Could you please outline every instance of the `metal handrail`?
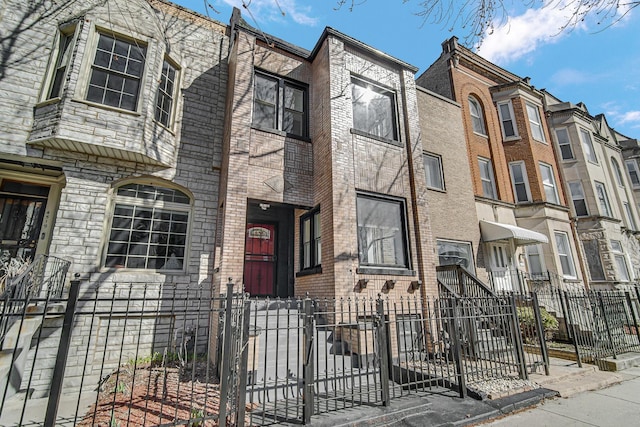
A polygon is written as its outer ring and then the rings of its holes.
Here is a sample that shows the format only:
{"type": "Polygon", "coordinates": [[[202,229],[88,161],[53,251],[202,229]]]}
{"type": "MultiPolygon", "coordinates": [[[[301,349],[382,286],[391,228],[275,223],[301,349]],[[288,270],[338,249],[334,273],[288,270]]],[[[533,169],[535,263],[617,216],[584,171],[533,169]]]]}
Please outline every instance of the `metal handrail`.
{"type": "Polygon", "coordinates": [[[441,282],[458,295],[465,297],[469,296],[476,297],[497,297],[496,293],[482,282],[474,275],[458,265],[436,266],[438,281],[441,282]]]}
{"type": "Polygon", "coordinates": [[[14,299],[27,300],[40,295],[43,290],[46,290],[51,298],[58,298],[62,296],[67,273],[70,266],[71,262],[67,260],[53,256],[40,254],[34,260],[24,271],[14,278],[10,278],[4,290],[0,295],[0,299],[14,299]]]}

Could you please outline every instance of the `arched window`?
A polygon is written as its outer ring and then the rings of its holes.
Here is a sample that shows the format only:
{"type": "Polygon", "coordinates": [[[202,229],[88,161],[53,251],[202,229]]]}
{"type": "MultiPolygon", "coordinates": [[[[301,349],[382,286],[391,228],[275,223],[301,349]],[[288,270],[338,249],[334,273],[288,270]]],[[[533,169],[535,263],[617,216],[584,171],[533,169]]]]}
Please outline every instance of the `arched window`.
{"type": "Polygon", "coordinates": [[[474,132],[482,135],[486,135],[486,133],[482,109],[480,102],[473,96],[469,96],[468,100],[473,129],[474,132]]]}
{"type": "Polygon", "coordinates": [[[185,263],[191,207],[191,198],[186,193],[176,189],[147,183],[129,183],[116,188],[113,215],[105,257],[104,266],[114,268],[147,269],[169,271],[183,271],[185,263]]]}
{"type": "Polygon", "coordinates": [[[621,170],[619,165],[615,158],[611,156],[611,161],[614,171],[618,185],[624,187],[624,183],[621,170]]]}

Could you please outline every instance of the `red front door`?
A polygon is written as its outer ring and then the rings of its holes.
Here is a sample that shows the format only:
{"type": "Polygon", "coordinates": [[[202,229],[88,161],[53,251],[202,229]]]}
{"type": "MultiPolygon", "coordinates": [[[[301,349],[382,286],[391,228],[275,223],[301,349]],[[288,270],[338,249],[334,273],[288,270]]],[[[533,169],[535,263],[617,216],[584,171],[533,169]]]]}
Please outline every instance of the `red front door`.
{"type": "Polygon", "coordinates": [[[245,289],[250,295],[257,296],[270,296],[274,295],[276,256],[275,247],[275,240],[276,228],[274,224],[269,224],[249,223],[246,230],[245,251],[244,278],[245,289]]]}

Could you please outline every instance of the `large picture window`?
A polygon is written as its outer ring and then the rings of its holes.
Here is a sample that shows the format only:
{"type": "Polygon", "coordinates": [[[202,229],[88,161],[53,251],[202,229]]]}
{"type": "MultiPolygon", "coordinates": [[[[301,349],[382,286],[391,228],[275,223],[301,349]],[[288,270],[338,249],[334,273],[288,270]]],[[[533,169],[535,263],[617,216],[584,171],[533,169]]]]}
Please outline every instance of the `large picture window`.
{"type": "Polygon", "coordinates": [[[253,125],[259,128],[279,130],[295,136],[308,137],[307,124],[307,89],[303,85],[275,76],[255,71],[254,90],[253,125]]]}
{"type": "Polygon", "coordinates": [[[99,38],[95,56],[91,71],[87,100],[93,102],[132,111],[136,110],[144,67],[146,52],[146,46],[101,33],[99,38]]]}
{"type": "Polygon", "coordinates": [[[321,236],[320,213],[319,209],[315,209],[309,213],[302,216],[300,221],[301,229],[301,269],[304,270],[314,268],[321,265],[321,236]]]}
{"type": "Polygon", "coordinates": [[[394,92],[384,89],[380,87],[356,78],[352,78],[351,83],[352,94],[353,126],[357,131],[389,140],[398,141],[396,115],[396,102],[394,92]]]}
{"type": "Polygon", "coordinates": [[[377,197],[360,194],[357,197],[357,215],[359,258],[361,266],[386,267],[401,268],[405,269],[409,267],[407,244],[405,205],[403,200],[398,199],[377,197]]]}
{"type": "Polygon", "coordinates": [[[191,206],[191,198],[183,192],[172,188],[134,183],[121,186],[116,190],[115,203],[104,267],[119,268],[169,270],[184,270],[187,244],[187,236],[191,206]]]}

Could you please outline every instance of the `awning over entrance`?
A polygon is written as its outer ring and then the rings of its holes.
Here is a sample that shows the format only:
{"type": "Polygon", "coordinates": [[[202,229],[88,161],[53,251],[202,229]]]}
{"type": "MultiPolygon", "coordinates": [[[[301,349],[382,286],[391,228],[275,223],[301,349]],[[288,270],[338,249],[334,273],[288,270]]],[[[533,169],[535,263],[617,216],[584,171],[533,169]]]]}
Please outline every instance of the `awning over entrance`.
{"type": "Polygon", "coordinates": [[[548,239],[545,235],[528,229],[512,225],[480,220],[480,225],[482,237],[485,242],[501,240],[514,240],[515,246],[522,246],[540,243],[548,243],[548,239]]]}

